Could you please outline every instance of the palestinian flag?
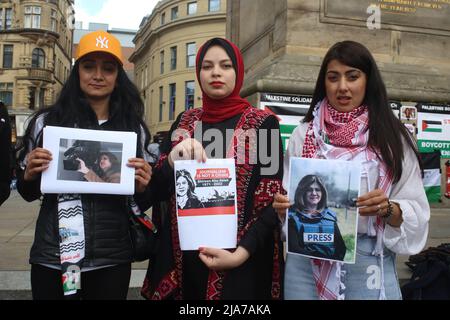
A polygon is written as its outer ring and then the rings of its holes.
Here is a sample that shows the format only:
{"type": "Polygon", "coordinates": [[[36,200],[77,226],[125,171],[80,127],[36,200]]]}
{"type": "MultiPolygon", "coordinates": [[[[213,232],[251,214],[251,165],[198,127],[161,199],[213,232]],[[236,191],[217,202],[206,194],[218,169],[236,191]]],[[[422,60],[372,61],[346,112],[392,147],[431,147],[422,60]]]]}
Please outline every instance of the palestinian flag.
{"type": "Polygon", "coordinates": [[[434,203],[439,202],[441,198],[441,176],[440,161],[441,155],[439,151],[431,153],[420,153],[421,158],[424,168],[424,173],[423,182],[429,203],[434,203]]]}
{"type": "Polygon", "coordinates": [[[422,120],[422,130],[423,132],[427,132],[442,133],[442,122],[440,121],[422,120]]]}

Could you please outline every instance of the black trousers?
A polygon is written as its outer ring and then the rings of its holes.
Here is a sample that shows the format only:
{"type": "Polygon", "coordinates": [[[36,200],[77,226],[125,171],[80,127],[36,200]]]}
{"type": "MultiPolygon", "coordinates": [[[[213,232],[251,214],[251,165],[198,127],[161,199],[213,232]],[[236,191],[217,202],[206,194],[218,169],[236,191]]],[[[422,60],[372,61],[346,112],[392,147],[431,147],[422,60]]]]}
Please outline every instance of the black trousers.
{"type": "Polygon", "coordinates": [[[62,276],[61,271],[45,267],[41,265],[33,264],[31,268],[31,283],[33,300],[62,300],[66,299],[75,300],[126,300],[131,274],[131,263],[87,272],[83,272],[81,276],[81,288],[76,295],[70,296],[65,298],[62,286],[62,276]]]}

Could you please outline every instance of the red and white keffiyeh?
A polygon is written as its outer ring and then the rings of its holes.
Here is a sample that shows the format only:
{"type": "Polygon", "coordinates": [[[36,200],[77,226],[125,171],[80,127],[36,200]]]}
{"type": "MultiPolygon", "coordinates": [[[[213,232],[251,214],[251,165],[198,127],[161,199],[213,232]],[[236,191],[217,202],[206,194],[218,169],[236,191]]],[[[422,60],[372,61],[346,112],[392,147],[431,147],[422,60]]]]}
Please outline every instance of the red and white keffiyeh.
{"type": "MultiPolygon", "coordinates": [[[[313,113],[314,118],[307,131],[302,153],[302,157],[309,158],[335,159],[361,162],[363,166],[368,166],[375,161],[378,165],[379,171],[378,187],[388,195],[392,185],[392,178],[388,173],[387,167],[374,151],[367,147],[369,138],[368,123],[368,108],[363,105],[347,113],[340,112],[333,108],[326,98],[318,103],[313,113]]],[[[341,271],[342,263],[315,259],[311,259],[312,268],[318,294],[320,300],[335,300],[346,298],[342,291],[346,288],[341,281],[341,271]]],[[[373,255],[379,256],[381,261],[381,272],[383,276],[383,241],[384,223],[380,216],[369,218],[368,235],[378,237],[373,255]]],[[[382,286],[380,292],[380,299],[385,299],[384,280],[382,276],[382,286]]]]}

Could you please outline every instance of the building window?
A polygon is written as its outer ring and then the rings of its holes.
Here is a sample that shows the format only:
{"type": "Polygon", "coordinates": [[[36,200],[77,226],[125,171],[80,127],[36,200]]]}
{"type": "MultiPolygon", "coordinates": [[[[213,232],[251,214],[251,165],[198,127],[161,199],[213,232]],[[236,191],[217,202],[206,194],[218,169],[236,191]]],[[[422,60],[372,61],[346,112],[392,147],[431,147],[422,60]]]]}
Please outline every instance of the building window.
{"type": "Polygon", "coordinates": [[[3,52],[3,68],[12,68],[13,66],[13,45],[4,45],[3,52]]]}
{"type": "Polygon", "coordinates": [[[30,87],[30,92],[29,109],[31,110],[40,109],[44,107],[45,89],[41,88],[30,87]]]}
{"type": "Polygon", "coordinates": [[[57,11],[52,9],[51,12],[51,31],[56,32],[57,32],[57,11]]]}
{"type": "Polygon", "coordinates": [[[170,48],[171,54],[171,60],[170,69],[172,70],[176,70],[177,66],[177,47],[172,47],[170,48]]]}
{"type": "Polygon", "coordinates": [[[159,87],[159,122],[162,122],[163,120],[163,109],[164,105],[163,98],[163,87],[159,87]]]}
{"type": "Polygon", "coordinates": [[[197,2],[191,2],[187,4],[187,15],[192,15],[197,13],[197,2]]]}
{"type": "Polygon", "coordinates": [[[176,103],[176,83],[175,85],[174,83],[169,85],[169,96],[170,100],[169,107],[169,120],[174,120],[175,109],[176,103]]]}
{"type": "Polygon", "coordinates": [[[0,30],[7,30],[11,29],[12,23],[12,9],[10,8],[6,8],[4,9],[0,8],[0,30]]]}
{"type": "Polygon", "coordinates": [[[40,48],[35,48],[32,53],[32,67],[35,68],[45,68],[45,52],[40,48]]]}
{"type": "Polygon", "coordinates": [[[0,30],[7,30],[11,29],[12,25],[12,9],[10,8],[4,8],[6,9],[0,8],[0,30]]]}
{"type": "Polygon", "coordinates": [[[12,106],[13,94],[13,83],[0,83],[0,100],[7,106],[12,106]]]}
{"type": "Polygon", "coordinates": [[[12,9],[10,8],[8,8],[4,10],[6,10],[5,17],[5,30],[7,30],[11,29],[12,25],[12,9]]]}
{"type": "Polygon", "coordinates": [[[45,89],[43,88],[42,87],[40,91],[39,89],[39,106],[37,107],[42,108],[45,106],[45,89]]]}
{"type": "Polygon", "coordinates": [[[145,89],[148,85],[148,65],[146,65],[145,67],[144,78],[145,76],[144,85],[145,89]]]}
{"type": "Polygon", "coordinates": [[[37,6],[26,6],[25,9],[25,28],[40,28],[41,16],[41,7],[37,6]]]}
{"type": "Polygon", "coordinates": [[[188,43],[186,46],[186,50],[187,54],[186,59],[186,67],[189,68],[195,67],[196,49],[196,44],[194,43],[188,43]]]}
{"type": "Polygon", "coordinates": [[[187,81],[185,84],[185,109],[188,110],[192,109],[194,108],[195,88],[195,81],[187,81]]]}
{"type": "Polygon", "coordinates": [[[171,10],[171,20],[174,20],[178,18],[178,5],[177,7],[173,7],[171,10]]]}
{"type": "Polygon", "coordinates": [[[163,74],[164,72],[164,51],[161,51],[160,54],[160,74],[163,74]]]}
{"type": "Polygon", "coordinates": [[[162,13],[161,16],[161,25],[164,25],[165,23],[165,13],[162,13]]]}
{"type": "Polygon", "coordinates": [[[34,87],[30,87],[29,90],[29,104],[28,108],[31,110],[34,110],[36,106],[36,88],[34,87]]]}
{"type": "Polygon", "coordinates": [[[151,67],[151,79],[153,79],[155,75],[155,56],[152,56],[152,61],[150,69],[151,67]]]}
{"type": "Polygon", "coordinates": [[[220,4],[221,6],[220,0],[209,0],[209,12],[213,12],[220,11],[220,4]]]}
{"type": "Polygon", "coordinates": [[[10,8],[8,8],[4,10],[6,10],[5,17],[5,29],[7,30],[11,29],[12,23],[12,9],[10,8]]]}

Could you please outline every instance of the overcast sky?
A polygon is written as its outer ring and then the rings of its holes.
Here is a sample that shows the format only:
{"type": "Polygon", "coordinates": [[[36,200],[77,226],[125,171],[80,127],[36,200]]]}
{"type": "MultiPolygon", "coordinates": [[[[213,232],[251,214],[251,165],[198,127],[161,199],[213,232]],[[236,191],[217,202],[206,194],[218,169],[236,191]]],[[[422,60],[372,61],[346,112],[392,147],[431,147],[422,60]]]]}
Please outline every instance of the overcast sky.
{"type": "Polygon", "coordinates": [[[133,29],[136,30],[138,29],[143,17],[151,13],[156,4],[160,1],[156,0],[75,0],[75,21],[83,21],[83,29],[87,29],[89,22],[104,23],[109,24],[109,28],[133,29]]]}

